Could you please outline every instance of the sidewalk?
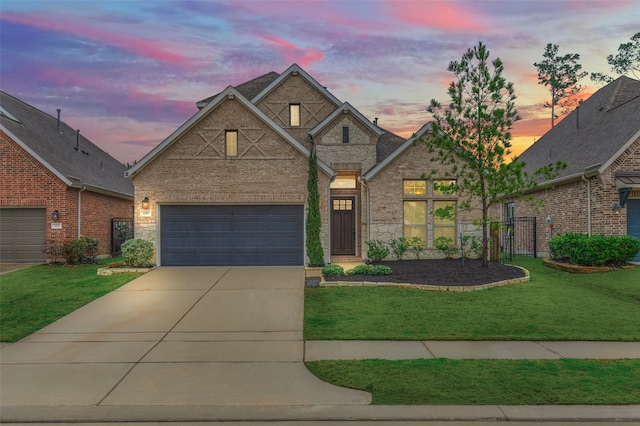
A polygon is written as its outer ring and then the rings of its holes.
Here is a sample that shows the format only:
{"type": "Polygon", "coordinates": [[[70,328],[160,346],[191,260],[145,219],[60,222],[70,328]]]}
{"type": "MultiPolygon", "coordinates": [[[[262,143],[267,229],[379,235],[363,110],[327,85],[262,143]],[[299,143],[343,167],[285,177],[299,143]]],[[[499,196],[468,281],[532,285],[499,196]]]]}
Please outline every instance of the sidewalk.
{"type": "Polygon", "coordinates": [[[582,341],[305,341],[305,361],[330,360],[353,360],[373,358],[396,360],[403,359],[436,358],[465,359],[544,359],[577,358],[602,359],[640,358],[640,342],[582,341]]]}

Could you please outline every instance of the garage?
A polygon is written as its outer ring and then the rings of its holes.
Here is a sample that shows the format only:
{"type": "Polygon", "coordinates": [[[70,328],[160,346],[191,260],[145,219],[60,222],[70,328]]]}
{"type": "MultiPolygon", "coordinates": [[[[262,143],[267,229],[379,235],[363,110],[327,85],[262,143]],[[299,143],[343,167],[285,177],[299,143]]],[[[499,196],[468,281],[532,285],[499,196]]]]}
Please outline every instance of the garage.
{"type": "Polygon", "coordinates": [[[46,210],[42,208],[2,208],[0,211],[0,261],[4,263],[39,263],[45,261],[45,257],[42,251],[43,243],[46,238],[46,223],[45,216],[46,210]]]}
{"type": "Polygon", "coordinates": [[[300,205],[161,205],[160,210],[160,263],[164,266],[295,266],[304,264],[304,206],[300,205]]]}
{"type": "MultiPolygon", "coordinates": [[[[640,199],[628,199],[626,205],[627,203],[627,234],[633,236],[640,239],[640,199]]],[[[637,261],[635,262],[640,262],[640,252],[633,261],[637,261]]]]}

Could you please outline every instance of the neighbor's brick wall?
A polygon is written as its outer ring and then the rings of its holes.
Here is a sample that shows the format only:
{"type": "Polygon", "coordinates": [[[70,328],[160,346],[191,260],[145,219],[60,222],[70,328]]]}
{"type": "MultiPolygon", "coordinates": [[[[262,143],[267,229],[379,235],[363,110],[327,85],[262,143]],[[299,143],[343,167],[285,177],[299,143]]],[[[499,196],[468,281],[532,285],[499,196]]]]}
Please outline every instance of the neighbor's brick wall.
{"type": "MultiPolygon", "coordinates": [[[[0,207],[35,207],[46,208],[46,240],[61,241],[78,238],[77,215],[78,189],[69,187],[48,169],[41,164],[5,133],[0,131],[0,177],[3,183],[0,195],[0,207]],[[58,210],[60,217],[57,222],[62,223],[62,230],[51,229],[53,210],[58,210]]],[[[110,254],[110,218],[115,216],[130,217],[133,201],[85,191],[81,194],[83,198],[83,211],[82,236],[90,236],[99,239],[99,254],[110,254]]]]}
{"type": "MultiPolygon", "coordinates": [[[[158,239],[159,207],[164,204],[297,204],[306,206],[307,194],[308,159],[236,100],[227,99],[153,161],[132,178],[135,188],[135,236],[153,242],[157,248],[158,239]],[[238,129],[238,158],[224,158],[224,129],[238,129]],[[140,217],[141,203],[144,196],[151,200],[151,217],[140,217]],[[257,141],[254,148],[248,140],[257,141]]],[[[327,250],[327,200],[326,193],[330,179],[319,169],[319,186],[323,228],[323,247],[327,250]]]]}
{"type": "Polygon", "coordinates": [[[311,144],[308,139],[308,132],[332,113],[336,106],[331,102],[320,92],[299,75],[291,75],[256,105],[262,111],[307,148],[311,150],[311,144]],[[301,127],[290,127],[289,106],[292,102],[301,104],[301,127]]]}
{"type": "MultiPolygon", "coordinates": [[[[365,239],[377,239],[386,241],[403,236],[403,202],[405,198],[403,194],[403,183],[404,179],[418,180],[424,174],[429,174],[432,170],[441,171],[443,175],[435,177],[445,178],[445,168],[440,164],[431,162],[425,145],[420,144],[410,147],[391,163],[368,182],[370,197],[370,215],[371,229],[364,233],[362,243],[364,252],[366,253],[365,239]]],[[[457,224],[463,224],[465,235],[481,235],[481,229],[472,223],[481,217],[481,211],[478,207],[468,211],[458,211],[457,224]]],[[[435,199],[450,200],[452,196],[412,197],[416,200],[422,199],[426,200],[430,198],[435,199]]],[[[423,256],[435,256],[436,254],[427,250],[423,256]]],[[[431,227],[431,220],[427,221],[427,232],[430,233],[431,227]]],[[[430,210],[431,205],[429,203],[427,209],[430,210]]]]}
{"type": "MultiPolygon", "coordinates": [[[[522,200],[515,201],[515,217],[537,217],[537,244],[539,253],[546,257],[549,253],[548,242],[551,237],[560,233],[588,233],[588,183],[580,178],[578,180],[538,191],[533,194],[537,202],[542,202],[542,206],[536,208],[526,201],[522,200]],[[547,222],[548,215],[553,215],[555,223],[551,227],[547,222]]],[[[627,235],[627,208],[623,208],[617,215],[612,208],[613,204],[619,201],[619,191],[616,186],[615,173],[623,171],[640,171],[640,137],[615,161],[600,175],[590,178],[591,186],[591,229],[592,235],[602,234],[607,235],[627,235]]],[[[504,206],[496,206],[491,210],[493,215],[503,220],[504,214],[504,206]]]]}

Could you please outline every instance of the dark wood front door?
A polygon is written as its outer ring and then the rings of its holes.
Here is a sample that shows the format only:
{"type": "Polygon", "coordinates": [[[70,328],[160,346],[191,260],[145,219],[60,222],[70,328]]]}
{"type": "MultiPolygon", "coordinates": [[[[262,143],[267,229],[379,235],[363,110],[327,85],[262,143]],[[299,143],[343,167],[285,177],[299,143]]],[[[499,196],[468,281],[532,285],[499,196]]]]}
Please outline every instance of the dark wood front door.
{"type": "Polygon", "coordinates": [[[331,255],[355,255],[355,236],[356,232],[355,197],[335,197],[331,199],[332,213],[332,222],[331,220],[332,231],[331,246],[332,244],[331,255]]]}

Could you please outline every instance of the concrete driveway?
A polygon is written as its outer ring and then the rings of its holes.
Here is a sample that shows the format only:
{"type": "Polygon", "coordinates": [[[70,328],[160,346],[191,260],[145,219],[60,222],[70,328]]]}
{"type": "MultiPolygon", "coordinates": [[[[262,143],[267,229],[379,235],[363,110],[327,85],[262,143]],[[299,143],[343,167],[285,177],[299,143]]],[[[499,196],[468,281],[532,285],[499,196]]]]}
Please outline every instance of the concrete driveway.
{"type": "Polygon", "coordinates": [[[274,406],[370,404],[369,393],[336,387],[317,380],[303,365],[304,347],[302,338],[304,270],[300,267],[162,267],[154,270],[76,311],[24,339],[1,350],[0,402],[3,413],[16,415],[30,407],[103,407],[182,406],[263,405],[274,406]]]}

